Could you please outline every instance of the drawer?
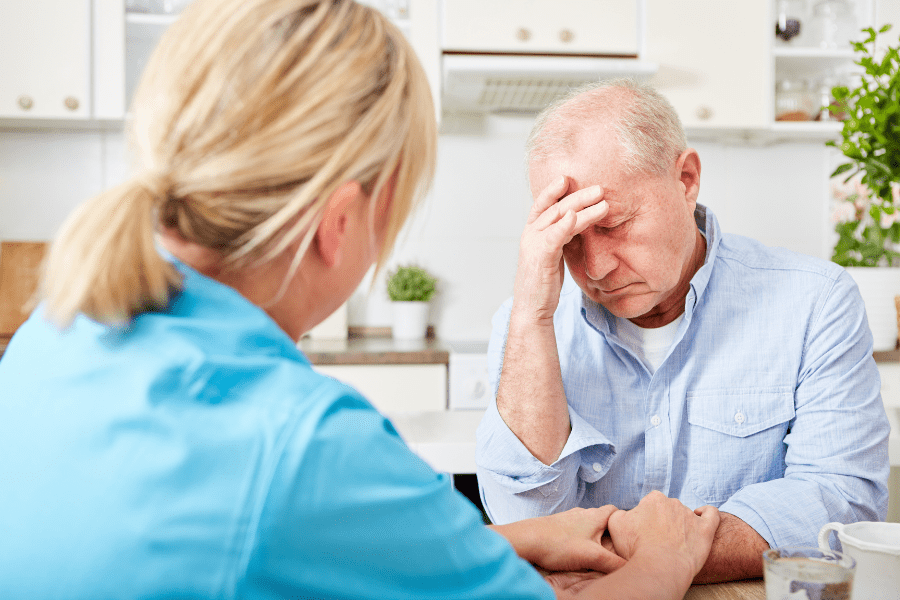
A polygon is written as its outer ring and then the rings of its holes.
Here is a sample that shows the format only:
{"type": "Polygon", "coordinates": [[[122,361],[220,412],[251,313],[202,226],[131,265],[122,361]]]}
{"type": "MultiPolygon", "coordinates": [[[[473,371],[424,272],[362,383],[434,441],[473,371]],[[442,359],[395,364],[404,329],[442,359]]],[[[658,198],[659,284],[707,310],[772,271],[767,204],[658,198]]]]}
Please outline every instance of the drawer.
{"type": "Polygon", "coordinates": [[[447,364],[405,364],[398,365],[314,365],[315,370],[351,385],[362,394],[381,412],[400,412],[441,411],[447,409],[447,364]]]}

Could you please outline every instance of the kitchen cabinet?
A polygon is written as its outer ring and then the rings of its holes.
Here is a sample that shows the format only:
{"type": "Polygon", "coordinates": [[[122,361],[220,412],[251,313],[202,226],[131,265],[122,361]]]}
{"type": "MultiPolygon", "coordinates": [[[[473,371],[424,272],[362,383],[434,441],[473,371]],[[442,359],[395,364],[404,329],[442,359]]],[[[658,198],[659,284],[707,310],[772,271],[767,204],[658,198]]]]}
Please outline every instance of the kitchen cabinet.
{"type": "Polygon", "coordinates": [[[31,0],[27,2],[0,2],[0,52],[3,58],[0,62],[0,116],[7,118],[86,118],[90,113],[91,49],[91,1],[31,0]]]}
{"type": "Polygon", "coordinates": [[[771,125],[772,106],[770,53],[772,24],[768,2],[751,1],[689,0],[674,2],[667,0],[646,0],[646,60],[659,64],[659,70],[649,81],[671,101],[687,129],[765,129],[771,125]]]}
{"type": "Polygon", "coordinates": [[[852,77],[861,70],[854,62],[858,58],[850,45],[850,40],[864,39],[861,29],[875,24],[875,0],[848,0],[846,5],[853,12],[842,20],[841,26],[823,26],[822,20],[814,15],[820,0],[775,0],[772,4],[773,16],[769,32],[774,34],[774,25],[779,22],[790,23],[799,29],[798,35],[778,37],[773,35],[771,52],[774,62],[774,89],[773,131],[779,132],[835,134],[842,128],[839,121],[822,109],[831,102],[830,89],[839,84],[847,85],[852,83],[852,77]],[[787,87],[794,87],[792,92],[784,93],[787,87]],[[823,33],[834,29],[835,35],[823,33]]]}
{"type": "Polygon", "coordinates": [[[124,100],[122,92],[122,72],[124,45],[121,17],[124,11],[121,0],[30,0],[26,2],[0,2],[0,51],[4,59],[0,62],[0,119],[32,121],[80,121],[96,119],[121,119],[124,113],[124,100]]]}
{"type": "Polygon", "coordinates": [[[372,402],[375,407],[384,413],[430,411],[443,411],[447,409],[449,348],[443,343],[433,338],[409,341],[395,341],[390,336],[390,328],[373,330],[362,336],[358,329],[351,328],[351,336],[340,339],[305,337],[297,345],[317,371],[353,386],[372,402]]]}
{"type": "Polygon", "coordinates": [[[543,2],[539,0],[450,0],[442,2],[442,47],[444,51],[515,53],[548,53],[638,55],[638,3],[618,0],[569,0],[565,2],[543,2]]]}
{"type": "Polygon", "coordinates": [[[315,370],[351,385],[370,401],[382,413],[396,413],[442,411],[447,409],[447,364],[414,364],[396,365],[380,364],[378,365],[316,365],[315,370]]]}
{"type": "MultiPolygon", "coordinates": [[[[785,43],[777,39],[774,31],[782,1],[752,2],[696,0],[674,3],[663,0],[646,0],[646,59],[660,65],[657,74],[650,80],[674,105],[690,134],[714,133],[721,130],[740,130],[763,138],[778,139],[832,138],[841,129],[838,121],[814,120],[822,103],[820,89],[830,85],[829,76],[853,73],[855,54],[846,43],[832,48],[818,47],[810,32],[785,43]],[[776,116],[797,119],[798,115],[783,115],[784,109],[777,101],[791,102],[794,97],[800,98],[809,114],[806,120],[776,120],[776,116]],[[789,91],[776,99],[776,86],[789,91]]],[[[876,0],[856,0],[850,3],[856,23],[855,31],[876,23],[876,0]]],[[[793,0],[790,4],[800,7],[808,31],[816,0],[793,0]]]]}
{"type": "Polygon", "coordinates": [[[124,79],[124,96],[128,105],[130,103],[150,56],[167,28],[177,19],[178,14],[155,14],[135,12],[125,12],[124,18],[125,54],[124,79]]]}

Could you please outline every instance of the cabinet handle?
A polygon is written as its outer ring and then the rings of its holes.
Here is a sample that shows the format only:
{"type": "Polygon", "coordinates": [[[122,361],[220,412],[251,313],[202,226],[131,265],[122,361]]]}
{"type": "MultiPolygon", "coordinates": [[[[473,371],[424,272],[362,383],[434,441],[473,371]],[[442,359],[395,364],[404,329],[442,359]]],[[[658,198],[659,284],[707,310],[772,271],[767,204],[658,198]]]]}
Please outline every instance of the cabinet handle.
{"type": "Polygon", "coordinates": [[[33,106],[33,100],[30,96],[25,95],[18,97],[17,101],[18,105],[24,110],[30,110],[33,106]]]}
{"type": "Polygon", "coordinates": [[[696,112],[697,118],[701,120],[709,120],[713,115],[713,111],[711,107],[707,106],[700,106],[696,112]]]}
{"type": "Polygon", "coordinates": [[[531,33],[528,29],[524,28],[519,28],[516,33],[517,39],[521,41],[528,41],[531,37],[531,33]]]}
{"type": "Polygon", "coordinates": [[[567,29],[560,30],[559,36],[560,40],[564,43],[569,43],[573,41],[575,36],[571,30],[567,29]]]}
{"type": "Polygon", "coordinates": [[[72,96],[70,96],[65,98],[64,105],[70,110],[74,111],[78,109],[80,104],[78,99],[72,96]]]}

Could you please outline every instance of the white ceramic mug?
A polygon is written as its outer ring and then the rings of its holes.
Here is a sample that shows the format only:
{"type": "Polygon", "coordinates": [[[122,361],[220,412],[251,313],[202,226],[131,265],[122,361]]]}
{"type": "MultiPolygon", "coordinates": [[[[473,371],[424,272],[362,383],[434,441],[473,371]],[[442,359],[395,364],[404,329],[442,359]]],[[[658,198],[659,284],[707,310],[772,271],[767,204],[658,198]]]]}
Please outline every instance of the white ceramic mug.
{"type": "Polygon", "coordinates": [[[818,543],[821,549],[830,549],[829,538],[830,532],[835,530],[842,545],[842,551],[855,559],[857,563],[856,573],[851,597],[855,600],[900,600],[900,523],[868,522],[859,522],[850,524],[829,523],[822,528],[818,537],[818,543]]]}

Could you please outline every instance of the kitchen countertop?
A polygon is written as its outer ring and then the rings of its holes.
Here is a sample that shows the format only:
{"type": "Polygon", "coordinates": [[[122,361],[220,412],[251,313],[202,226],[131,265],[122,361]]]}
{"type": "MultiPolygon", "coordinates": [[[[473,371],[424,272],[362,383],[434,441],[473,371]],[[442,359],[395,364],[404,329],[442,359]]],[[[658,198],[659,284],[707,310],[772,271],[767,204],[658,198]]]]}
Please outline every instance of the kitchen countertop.
{"type": "MultiPolygon", "coordinates": [[[[358,328],[350,327],[350,336],[346,339],[320,339],[316,340],[305,338],[300,341],[299,347],[313,365],[327,365],[430,364],[448,363],[451,349],[450,344],[437,338],[429,336],[423,341],[402,342],[390,338],[390,328],[358,328]]],[[[900,363],[900,349],[891,351],[876,352],[872,355],[878,363],[900,363]]]]}
{"type": "MultiPolygon", "coordinates": [[[[298,346],[313,365],[367,365],[390,364],[445,364],[449,363],[450,345],[432,335],[421,341],[398,341],[390,338],[390,328],[351,328],[350,335],[347,339],[302,339],[298,346]]],[[[900,349],[891,351],[875,352],[874,357],[878,363],[900,363],[900,349]]],[[[9,336],[0,336],[0,356],[1,358],[10,340],[9,336]]]]}
{"type": "MultiPolygon", "coordinates": [[[[390,338],[390,328],[351,328],[351,335],[346,339],[302,339],[298,346],[311,363],[317,365],[368,365],[391,364],[449,364],[450,345],[432,336],[420,341],[400,341],[390,338]]],[[[0,336],[0,356],[1,358],[10,340],[10,336],[0,336]]]]}
{"type": "Polygon", "coordinates": [[[303,338],[297,345],[313,365],[368,365],[391,364],[447,364],[449,360],[450,348],[448,344],[432,336],[427,337],[423,340],[403,341],[390,338],[390,328],[350,328],[348,339],[317,339],[303,338]]]}
{"type": "MultiPolygon", "coordinates": [[[[446,364],[449,360],[450,344],[434,337],[429,336],[423,341],[404,342],[395,340],[390,337],[390,328],[351,328],[348,339],[302,339],[298,346],[313,365],[351,365],[404,364],[446,364]]],[[[891,351],[876,352],[872,355],[878,363],[900,363],[900,349],[891,351]]]]}

